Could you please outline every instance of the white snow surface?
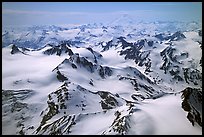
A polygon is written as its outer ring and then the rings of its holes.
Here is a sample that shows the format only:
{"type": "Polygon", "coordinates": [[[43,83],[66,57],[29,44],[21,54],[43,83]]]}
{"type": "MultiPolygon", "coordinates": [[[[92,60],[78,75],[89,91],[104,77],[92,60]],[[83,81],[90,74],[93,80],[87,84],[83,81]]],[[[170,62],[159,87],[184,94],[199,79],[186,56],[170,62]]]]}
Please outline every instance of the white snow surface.
{"type": "MultiPolygon", "coordinates": [[[[75,120],[76,124],[72,126],[70,134],[79,135],[84,135],[118,134],[113,131],[113,123],[116,118],[116,111],[122,112],[120,118],[124,116],[128,119],[129,127],[126,134],[135,135],[202,135],[202,128],[197,125],[193,126],[186,117],[187,113],[181,108],[181,93],[176,93],[188,86],[182,82],[176,84],[172,84],[169,75],[165,75],[160,68],[162,57],[158,54],[170,45],[164,43],[160,44],[156,44],[155,48],[147,49],[151,52],[148,57],[152,59],[152,66],[153,72],[146,75],[144,72],[144,67],[137,66],[134,61],[129,59],[125,60],[123,56],[119,55],[119,51],[123,49],[119,46],[113,47],[101,53],[102,47],[98,46],[92,46],[99,42],[103,42],[103,46],[114,37],[115,43],[117,36],[126,35],[131,32],[136,36],[125,39],[130,42],[134,42],[141,37],[151,40],[156,39],[145,35],[139,35],[138,31],[153,36],[156,31],[158,23],[145,24],[139,23],[135,26],[136,30],[132,32],[133,26],[126,26],[128,29],[108,27],[109,34],[104,32],[102,28],[86,28],[85,32],[81,32],[78,25],[66,30],[56,32],[54,31],[47,32],[49,36],[43,44],[49,42],[50,37],[54,37],[58,39],[75,39],[76,36],[81,37],[83,42],[85,42],[84,47],[78,47],[73,46],[69,48],[75,53],[79,53],[79,57],[84,57],[90,62],[94,63],[94,55],[85,47],[92,47],[92,49],[102,55],[98,62],[102,67],[109,66],[113,71],[113,75],[104,77],[106,79],[101,78],[96,71],[92,73],[85,68],[77,66],[77,69],[73,69],[69,64],[62,64],[59,70],[71,83],[68,88],[72,98],[67,101],[68,108],[62,111],[67,115],[76,116],[75,120]],[[136,79],[138,83],[148,85],[147,80],[141,79],[131,71],[128,67],[134,67],[143,75],[153,81],[153,77],[159,76],[164,81],[157,85],[150,84],[159,94],[168,93],[175,93],[165,95],[155,99],[146,99],[138,101],[134,105],[135,112],[130,114],[129,107],[124,100],[135,102],[131,95],[135,94],[147,96],[143,88],[135,92],[133,85],[127,80],[120,80],[118,75],[136,79]],[[97,93],[99,91],[106,91],[113,95],[119,94],[117,101],[120,102],[118,106],[104,111],[100,106],[101,98],[97,93]],[[83,111],[75,106],[83,100],[87,105],[83,111]],[[77,90],[77,85],[79,85],[87,90],[82,92],[77,90]],[[88,83],[93,80],[93,86],[88,83]],[[90,34],[98,36],[99,37],[90,36],[90,34]],[[161,89],[163,92],[159,93],[161,89]]],[[[21,127],[17,127],[19,119],[15,117],[21,117],[22,112],[23,114],[31,117],[23,122],[26,130],[26,134],[35,134],[35,131],[42,121],[42,117],[41,113],[47,109],[48,95],[57,90],[63,83],[58,80],[56,72],[52,70],[65,60],[71,57],[66,54],[61,56],[53,55],[46,55],[42,52],[49,48],[47,47],[37,51],[27,51],[23,54],[19,53],[15,54],[11,54],[11,46],[2,48],[2,90],[24,90],[28,89],[33,90],[35,94],[21,101],[34,109],[28,110],[22,110],[21,113],[12,113],[7,114],[6,110],[2,111],[2,134],[18,134],[21,127]],[[31,126],[35,127],[32,129],[27,129],[31,126]]],[[[184,33],[187,39],[173,42],[174,45],[179,52],[188,52],[190,57],[184,60],[184,66],[198,68],[201,72],[202,68],[199,64],[200,57],[202,56],[202,51],[196,41],[201,39],[196,32],[190,31],[184,33]],[[188,60],[193,60],[194,64],[189,63],[188,60]]],[[[51,119],[47,121],[47,125],[57,120],[65,114],[59,113],[51,119]]],[[[28,34],[24,39],[34,39],[31,37],[41,34],[38,31],[34,34],[28,34]]],[[[24,37],[17,33],[13,32],[12,37],[24,37]]],[[[146,57],[148,53],[145,53],[142,58],[146,57]]],[[[49,134],[48,131],[42,134],[49,134]]],[[[157,96],[157,93],[152,94],[157,96]]],[[[57,98],[52,99],[57,101],[57,98]]]]}

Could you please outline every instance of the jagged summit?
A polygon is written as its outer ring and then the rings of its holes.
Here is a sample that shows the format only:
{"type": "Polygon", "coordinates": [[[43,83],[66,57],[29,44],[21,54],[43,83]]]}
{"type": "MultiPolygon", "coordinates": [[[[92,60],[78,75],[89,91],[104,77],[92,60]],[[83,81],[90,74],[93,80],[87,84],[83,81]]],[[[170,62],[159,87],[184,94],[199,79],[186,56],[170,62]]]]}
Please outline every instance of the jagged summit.
{"type": "Polygon", "coordinates": [[[135,19],[132,17],[130,16],[132,15],[124,14],[119,17],[115,19],[108,24],[110,26],[124,26],[133,25],[135,23],[135,19]]]}
{"type": "Polygon", "coordinates": [[[92,134],[103,135],[141,135],[148,134],[152,135],[165,134],[202,134],[202,67],[201,63],[202,59],[202,28],[189,30],[185,29],[188,25],[179,30],[179,22],[134,23],[129,15],[124,15],[114,20],[112,25],[96,24],[87,24],[77,25],[70,27],[46,26],[36,26],[20,30],[16,29],[6,30],[2,33],[2,42],[6,45],[2,49],[2,128],[3,134],[64,135],[92,134]],[[169,29],[178,27],[176,30],[168,31],[169,29]]]}

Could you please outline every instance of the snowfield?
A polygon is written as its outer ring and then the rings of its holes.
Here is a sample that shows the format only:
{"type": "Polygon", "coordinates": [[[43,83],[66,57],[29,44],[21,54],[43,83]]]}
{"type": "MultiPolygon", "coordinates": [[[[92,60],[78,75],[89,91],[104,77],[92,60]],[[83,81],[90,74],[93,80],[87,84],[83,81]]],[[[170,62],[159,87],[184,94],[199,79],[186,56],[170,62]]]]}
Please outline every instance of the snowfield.
{"type": "MultiPolygon", "coordinates": [[[[31,27],[28,29],[12,29],[4,28],[2,35],[3,46],[2,49],[2,134],[28,134],[69,135],[67,134],[80,135],[105,135],[103,134],[120,135],[124,134],[131,135],[202,135],[202,128],[199,124],[202,119],[202,108],[188,109],[188,106],[184,106],[182,94],[187,87],[197,90],[198,89],[202,91],[202,62],[202,34],[200,34],[201,27],[190,26],[194,29],[188,28],[191,24],[181,25],[162,22],[129,24],[121,23],[120,18],[108,26],[98,25],[81,25],[65,27],[59,27],[55,26],[49,27],[31,27]],[[181,31],[175,31],[172,26],[173,26],[181,31]],[[192,118],[188,116],[188,112],[192,114],[192,118]],[[120,21],[121,27],[117,25],[120,21]],[[172,32],[168,32],[169,28],[172,32]]],[[[198,107],[202,106],[202,98],[194,96],[199,103],[198,107]]],[[[194,106],[194,102],[190,100],[190,106],[194,106]]]]}

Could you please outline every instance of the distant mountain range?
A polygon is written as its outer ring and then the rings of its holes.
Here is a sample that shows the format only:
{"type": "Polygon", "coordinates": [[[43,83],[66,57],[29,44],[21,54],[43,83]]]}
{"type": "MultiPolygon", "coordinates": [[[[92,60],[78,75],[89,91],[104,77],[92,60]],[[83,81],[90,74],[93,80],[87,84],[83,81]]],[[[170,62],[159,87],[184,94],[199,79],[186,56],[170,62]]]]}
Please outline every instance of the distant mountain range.
{"type": "MultiPolygon", "coordinates": [[[[201,129],[202,125],[202,30],[199,24],[194,22],[189,23],[177,22],[153,22],[149,23],[141,22],[137,22],[126,15],[115,20],[108,25],[98,24],[88,24],[70,27],[46,26],[37,26],[21,29],[6,28],[2,33],[2,123],[2,128],[3,134],[46,134],[50,135],[85,134],[112,134],[116,135],[133,134],[161,134],[160,130],[165,130],[161,123],[157,124],[159,116],[164,116],[159,106],[155,112],[156,118],[150,112],[151,108],[151,104],[158,100],[166,98],[174,98],[176,103],[173,104],[175,109],[170,111],[175,112],[174,119],[174,125],[181,123],[185,129],[191,129],[188,133],[192,132],[198,134],[202,133],[201,129]],[[150,102],[149,107],[144,107],[147,105],[146,101],[150,102]],[[153,120],[152,124],[147,125],[152,118],[153,120]],[[186,111],[189,115],[184,115],[186,111]]],[[[165,134],[174,134],[172,124],[166,123],[172,131],[165,134]]],[[[180,134],[187,134],[178,127],[177,129],[180,134]]],[[[164,103],[166,101],[161,101],[160,105],[164,103]]]]}

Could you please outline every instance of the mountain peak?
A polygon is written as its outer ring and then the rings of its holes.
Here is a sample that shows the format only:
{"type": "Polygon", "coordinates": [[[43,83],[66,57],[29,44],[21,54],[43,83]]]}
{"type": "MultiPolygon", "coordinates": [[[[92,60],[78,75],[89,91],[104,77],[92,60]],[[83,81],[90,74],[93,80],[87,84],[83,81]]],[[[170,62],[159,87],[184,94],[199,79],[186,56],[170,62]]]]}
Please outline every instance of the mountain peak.
{"type": "Polygon", "coordinates": [[[131,25],[135,23],[135,20],[128,14],[123,14],[123,15],[110,22],[109,26],[110,25],[113,26],[126,26],[131,25]]]}

